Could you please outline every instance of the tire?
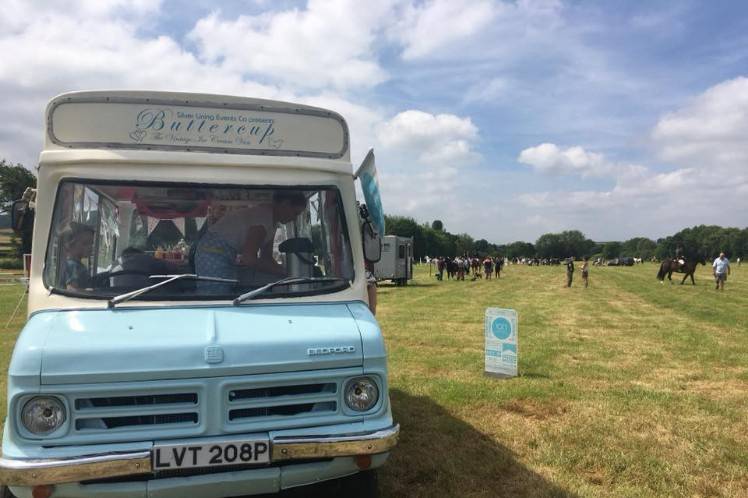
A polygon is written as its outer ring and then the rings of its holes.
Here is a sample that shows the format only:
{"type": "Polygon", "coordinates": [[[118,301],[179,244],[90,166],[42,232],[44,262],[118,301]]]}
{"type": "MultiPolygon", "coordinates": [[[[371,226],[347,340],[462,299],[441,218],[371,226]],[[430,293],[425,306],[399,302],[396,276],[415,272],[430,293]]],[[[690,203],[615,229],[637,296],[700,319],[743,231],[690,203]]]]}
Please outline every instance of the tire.
{"type": "Polygon", "coordinates": [[[5,485],[0,485],[0,498],[15,498],[13,494],[10,491],[5,485]]]}
{"type": "Polygon", "coordinates": [[[335,495],[343,498],[380,498],[378,476],[376,470],[368,470],[349,476],[342,478],[338,480],[339,492],[335,495]]]}

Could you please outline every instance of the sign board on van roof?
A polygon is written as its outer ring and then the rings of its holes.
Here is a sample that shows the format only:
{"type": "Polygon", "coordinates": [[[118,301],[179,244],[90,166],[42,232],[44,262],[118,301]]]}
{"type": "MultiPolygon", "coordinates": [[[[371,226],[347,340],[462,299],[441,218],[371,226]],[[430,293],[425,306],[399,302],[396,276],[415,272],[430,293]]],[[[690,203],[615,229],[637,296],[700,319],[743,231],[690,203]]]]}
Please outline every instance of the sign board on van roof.
{"type": "Polygon", "coordinates": [[[107,94],[100,92],[66,94],[50,102],[47,113],[47,129],[49,142],[67,148],[100,148],[191,151],[242,154],[295,156],[338,159],[347,155],[349,146],[347,124],[338,114],[322,109],[279,102],[226,97],[223,102],[219,96],[141,92],[124,92],[120,94],[107,94]]]}

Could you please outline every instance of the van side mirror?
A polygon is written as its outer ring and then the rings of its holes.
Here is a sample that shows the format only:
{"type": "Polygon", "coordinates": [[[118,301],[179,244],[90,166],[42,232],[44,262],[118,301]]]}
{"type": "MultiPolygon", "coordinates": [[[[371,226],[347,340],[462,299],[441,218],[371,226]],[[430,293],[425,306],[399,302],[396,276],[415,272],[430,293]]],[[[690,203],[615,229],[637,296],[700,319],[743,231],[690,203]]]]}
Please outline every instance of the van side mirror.
{"type": "Polygon", "coordinates": [[[11,210],[11,226],[13,230],[17,233],[22,231],[25,223],[25,219],[29,212],[29,202],[26,200],[17,200],[13,202],[11,210]]]}
{"type": "Polygon", "coordinates": [[[382,250],[382,240],[379,234],[373,226],[372,223],[364,223],[362,230],[364,257],[367,262],[373,263],[380,262],[382,250]]]}

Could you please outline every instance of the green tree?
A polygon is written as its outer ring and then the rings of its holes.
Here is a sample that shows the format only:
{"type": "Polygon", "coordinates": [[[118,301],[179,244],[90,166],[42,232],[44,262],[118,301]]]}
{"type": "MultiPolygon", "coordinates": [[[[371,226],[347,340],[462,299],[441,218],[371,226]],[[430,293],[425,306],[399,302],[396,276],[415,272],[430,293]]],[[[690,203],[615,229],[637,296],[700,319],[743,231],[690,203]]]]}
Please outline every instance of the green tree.
{"type": "Polygon", "coordinates": [[[603,245],[602,252],[603,258],[608,259],[616,258],[620,257],[622,248],[622,244],[619,242],[608,242],[603,245]]]}
{"type": "Polygon", "coordinates": [[[536,250],[533,244],[526,242],[520,241],[516,241],[511,243],[506,246],[506,257],[511,259],[516,258],[530,257],[534,257],[536,253],[536,250]]]}
{"type": "Polygon", "coordinates": [[[636,237],[623,242],[621,249],[621,255],[629,257],[639,257],[643,259],[649,259],[654,255],[657,244],[650,239],[643,237],[636,237]]]}
{"type": "Polygon", "coordinates": [[[443,231],[444,227],[443,222],[440,220],[434,220],[431,225],[431,228],[434,230],[439,231],[443,231]]]}
{"type": "Polygon", "coordinates": [[[454,236],[455,251],[455,255],[472,254],[474,251],[475,243],[473,238],[469,234],[462,233],[454,236]]]}
{"type": "Polygon", "coordinates": [[[535,243],[536,252],[538,257],[542,258],[563,257],[568,255],[564,254],[564,250],[560,235],[553,233],[548,233],[540,236],[535,243]]]}
{"type": "Polygon", "coordinates": [[[559,241],[561,245],[561,253],[557,256],[566,257],[570,256],[581,257],[590,255],[595,244],[592,240],[586,238],[584,234],[577,230],[567,230],[569,231],[564,231],[559,234],[559,241]]]}
{"type": "Polygon", "coordinates": [[[8,212],[14,200],[20,199],[27,187],[36,188],[36,178],[32,172],[20,164],[13,165],[4,159],[0,160],[0,210],[8,212]]]}

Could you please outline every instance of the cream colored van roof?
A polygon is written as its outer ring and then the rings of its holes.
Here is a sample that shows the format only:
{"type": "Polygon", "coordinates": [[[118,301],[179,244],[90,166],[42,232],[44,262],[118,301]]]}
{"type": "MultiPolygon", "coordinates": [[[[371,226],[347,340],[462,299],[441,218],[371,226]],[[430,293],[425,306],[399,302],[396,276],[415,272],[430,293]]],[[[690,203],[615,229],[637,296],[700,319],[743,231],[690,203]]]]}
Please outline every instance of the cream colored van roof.
{"type": "Polygon", "coordinates": [[[349,136],[346,122],[339,114],[321,108],[276,101],[216,95],[169,92],[123,91],[68,92],[55,98],[47,106],[45,150],[86,149],[150,150],[184,152],[301,157],[350,161],[349,136]]]}

